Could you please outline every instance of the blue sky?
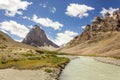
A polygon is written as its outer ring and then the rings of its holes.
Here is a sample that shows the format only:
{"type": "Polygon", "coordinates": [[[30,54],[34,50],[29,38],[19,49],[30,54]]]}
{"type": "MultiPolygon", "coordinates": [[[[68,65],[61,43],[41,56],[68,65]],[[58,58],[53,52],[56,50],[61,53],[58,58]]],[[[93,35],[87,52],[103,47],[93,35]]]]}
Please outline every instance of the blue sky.
{"type": "Polygon", "coordinates": [[[0,30],[10,35],[14,40],[21,41],[26,35],[33,26],[37,24],[38,25],[45,31],[49,39],[50,39],[57,44],[60,45],[64,44],[68,42],[72,39],[77,35],[81,33],[84,29],[84,26],[91,23],[95,16],[105,16],[103,15],[107,12],[111,13],[117,10],[120,6],[120,0],[0,0],[0,30]]]}

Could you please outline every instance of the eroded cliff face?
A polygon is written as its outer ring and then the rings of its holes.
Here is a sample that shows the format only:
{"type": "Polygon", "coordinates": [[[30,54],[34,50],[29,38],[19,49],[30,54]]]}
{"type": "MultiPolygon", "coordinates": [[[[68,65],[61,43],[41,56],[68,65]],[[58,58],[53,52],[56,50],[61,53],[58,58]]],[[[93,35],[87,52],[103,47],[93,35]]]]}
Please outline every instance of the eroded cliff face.
{"type": "Polygon", "coordinates": [[[111,35],[113,34],[111,33],[118,32],[120,31],[120,9],[116,12],[115,12],[111,15],[108,13],[107,12],[103,18],[98,17],[100,16],[95,17],[92,23],[86,26],[83,32],[78,36],[77,36],[66,45],[68,46],[72,46],[82,43],[86,41],[92,42],[101,40],[105,38],[107,38],[111,35]],[[108,35],[103,35],[107,33],[108,33],[110,34],[108,35]]]}
{"type": "Polygon", "coordinates": [[[23,43],[34,46],[38,47],[51,46],[57,48],[58,48],[58,46],[48,39],[45,33],[39,26],[35,25],[30,31],[22,42],[23,43]]]}

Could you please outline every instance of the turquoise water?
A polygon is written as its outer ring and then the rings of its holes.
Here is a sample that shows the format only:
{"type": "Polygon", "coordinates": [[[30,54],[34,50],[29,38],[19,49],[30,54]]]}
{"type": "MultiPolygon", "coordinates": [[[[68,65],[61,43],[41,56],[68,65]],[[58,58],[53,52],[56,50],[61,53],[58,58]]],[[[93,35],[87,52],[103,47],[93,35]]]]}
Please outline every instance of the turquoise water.
{"type": "Polygon", "coordinates": [[[66,67],[63,71],[60,77],[60,80],[120,80],[120,67],[118,66],[113,65],[100,62],[97,61],[90,57],[80,57],[72,60],[71,61],[66,67]]]}

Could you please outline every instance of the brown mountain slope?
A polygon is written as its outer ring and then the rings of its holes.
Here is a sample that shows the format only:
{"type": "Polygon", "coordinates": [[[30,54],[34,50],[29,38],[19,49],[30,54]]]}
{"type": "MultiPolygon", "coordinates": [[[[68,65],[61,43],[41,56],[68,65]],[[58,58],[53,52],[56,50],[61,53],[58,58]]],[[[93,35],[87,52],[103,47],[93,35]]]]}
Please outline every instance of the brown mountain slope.
{"type": "Polygon", "coordinates": [[[31,46],[18,42],[14,41],[13,39],[6,34],[1,31],[0,32],[0,49],[5,49],[14,48],[18,48],[16,47],[21,48],[30,49],[34,49],[36,48],[31,46]]]}
{"type": "Polygon", "coordinates": [[[83,32],[83,33],[76,37],[67,44],[65,44],[67,45],[60,50],[60,51],[69,53],[73,54],[86,55],[92,55],[97,56],[95,55],[102,56],[113,56],[117,57],[119,56],[120,58],[120,8],[119,11],[113,13],[113,15],[108,14],[110,13],[106,13],[106,14],[103,18],[97,17],[95,17],[94,21],[89,25],[87,25],[83,32]]]}

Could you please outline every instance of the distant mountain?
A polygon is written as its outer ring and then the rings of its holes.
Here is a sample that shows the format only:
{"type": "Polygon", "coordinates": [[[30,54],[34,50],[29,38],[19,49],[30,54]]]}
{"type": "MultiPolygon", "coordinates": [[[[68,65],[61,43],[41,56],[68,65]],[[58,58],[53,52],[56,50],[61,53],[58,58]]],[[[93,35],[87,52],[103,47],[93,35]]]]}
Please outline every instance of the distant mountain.
{"type": "Polygon", "coordinates": [[[102,16],[102,18],[98,16],[94,18],[93,22],[85,27],[84,31],[78,36],[77,36],[72,40],[68,43],[67,43],[65,47],[61,48],[61,50],[59,51],[66,52],[74,54],[87,55],[91,55],[108,56],[120,56],[120,9],[116,12],[115,12],[111,15],[108,13],[107,12],[103,18],[102,16]]]}
{"type": "Polygon", "coordinates": [[[58,48],[58,46],[54,43],[48,39],[45,33],[39,26],[35,25],[30,31],[22,42],[23,43],[37,47],[51,46],[49,47],[53,46],[52,47],[58,48]]]}

